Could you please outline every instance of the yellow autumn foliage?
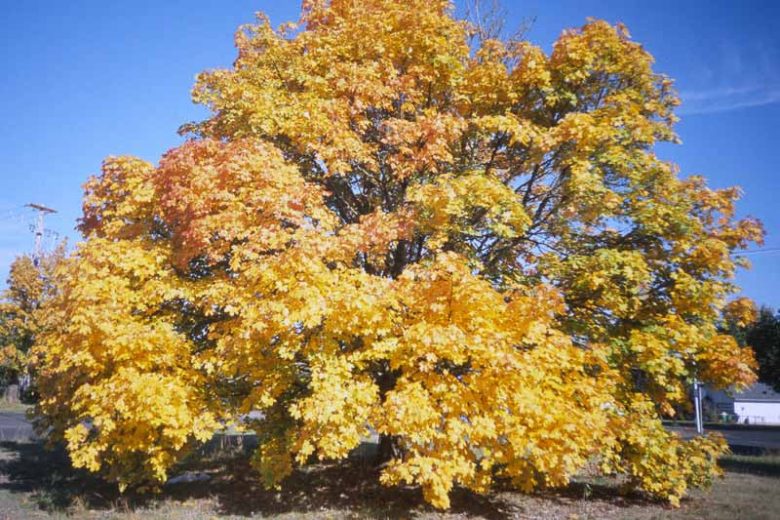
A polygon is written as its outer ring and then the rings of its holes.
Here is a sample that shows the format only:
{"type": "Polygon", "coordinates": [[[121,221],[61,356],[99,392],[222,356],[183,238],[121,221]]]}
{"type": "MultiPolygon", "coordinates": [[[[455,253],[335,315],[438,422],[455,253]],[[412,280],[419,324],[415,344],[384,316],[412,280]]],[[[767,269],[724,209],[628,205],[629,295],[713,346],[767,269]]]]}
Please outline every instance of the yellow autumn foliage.
{"type": "Polygon", "coordinates": [[[34,373],[31,373],[30,360],[31,350],[38,336],[47,326],[47,303],[57,289],[53,279],[54,272],[65,253],[66,243],[62,242],[52,252],[44,252],[37,259],[27,255],[18,256],[11,264],[6,287],[0,294],[0,382],[4,385],[21,383],[28,394],[34,393],[34,373]]]}
{"type": "MultiPolygon", "coordinates": [[[[720,438],[685,441],[664,429],[659,417],[686,403],[686,386],[695,376],[717,386],[746,385],[754,380],[752,353],[719,332],[720,315],[735,287],[731,252],[763,237],[759,222],[734,218],[738,190],[710,190],[699,177],[685,179],[652,151],[655,143],[674,140],[676,97],[669,79],[652,71],[652,57],[620,27],[596,20],[563,33],[549,54],[528,41],[471,40],[475,28],[455,18],[446,0],[306,0],[299,22],[275,29],[264,16],[236,33],[238,56],[232,68],[201,73],[192,96],[213,111],[206,121],[185,125],[188,141],[164,155],[157,167],[131,157],[110,158],[85,187],[82,243],[58,272],[59,291],[48,312],[53,325],[35,344],[40,384],[39,423],[53,441],[65,440],[74,465],[103,473],[123,486],[159,484],[182,454],[228,424],[247,422],[261,441],[252,461],[265,486],[280,486],[295,467],[316,459],[343,459],[370,434],[378,433],[382,483],[419,485],[427,502],[446,509],[454,485],[485,493],[498,477],[525,491],[563,485],[591,459],[606,473],[625,474],[629,485],[676,504],[690,486],[706,485],[718,472],[716,458],[726,447],[720,438]]],[[[747,316],[747,303],[730,303],[729,314],[747,316]]]]}

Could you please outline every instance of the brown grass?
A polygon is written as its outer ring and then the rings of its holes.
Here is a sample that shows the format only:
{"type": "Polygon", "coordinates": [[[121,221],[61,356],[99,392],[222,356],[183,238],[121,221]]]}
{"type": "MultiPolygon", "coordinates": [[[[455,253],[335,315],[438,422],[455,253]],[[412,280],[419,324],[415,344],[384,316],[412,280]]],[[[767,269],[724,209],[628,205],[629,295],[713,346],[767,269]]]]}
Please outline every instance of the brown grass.
{"type": "Polygon", "coordinates": [[[261,518],[292,519],[358,518],[487,519],[702,519],[725,520],[778,518],[780,503],[780,458],[732,456],[723,461],[728,470],[726,477],[716,483],[710,492],[695,491],[677,510],[639,495],[621,495],[615,481],[582,477],[563,490],[530,495],[500,489],[485,498],[463,490],[453,492],[452,509],[446,513],[437,512],[422,502],[419,490],[409,488],[385,488],[378,484],[374,469],[357,461],[326,465],[315,465],[294,473],[279,493],[263,490],[247,466],[244,457],[233,457],[217,452],[188,462],[180,469],[188,475],[209,476],[208,481],[186,482],[167,486],[161,495],[119,495],[114,488],[83,472],[71,470],[63,452],[45,452],[38,443],[0,443],[0,518],[106,518],[122,520],[139,519],[261,518]]]}

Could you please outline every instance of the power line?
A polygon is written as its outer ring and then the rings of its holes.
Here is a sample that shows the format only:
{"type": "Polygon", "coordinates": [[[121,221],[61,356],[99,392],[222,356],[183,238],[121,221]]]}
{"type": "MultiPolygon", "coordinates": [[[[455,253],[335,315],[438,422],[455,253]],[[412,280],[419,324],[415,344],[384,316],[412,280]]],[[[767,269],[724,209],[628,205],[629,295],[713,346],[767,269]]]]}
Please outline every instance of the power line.
{"type": "Polygon", "coordinates": [[[0,209],[0,214],[8,212],[11,212],[23,209],[27,206],[25,205],[21,205],[19,206],[9,207],[0,209]]]}
{"type": "Polygon", "coordinates": [[[60,238],[60,233],[57,232],[50,229],[45,229],[44,235],[45,241],[43,246],[45,250],[51,250],[55,249],[60,238]]]}
{"type": "Polygon", "coordinates": [[[735,251],[732,252],[732,255],[746,256],[753,255],[765,254],[770,253],[780,253],[780,246],[775,248],[771,248],[751,250],[735,251]]]}
{"type": "Polygon", "coordinates": [[[26,219],[28,220],[32,217],[29,213],[29,209],[26,209],[25,206],[20,206],[18,207],[5,209],[0,211],[0,222],[15,221],[21,223],[26,219]]]}

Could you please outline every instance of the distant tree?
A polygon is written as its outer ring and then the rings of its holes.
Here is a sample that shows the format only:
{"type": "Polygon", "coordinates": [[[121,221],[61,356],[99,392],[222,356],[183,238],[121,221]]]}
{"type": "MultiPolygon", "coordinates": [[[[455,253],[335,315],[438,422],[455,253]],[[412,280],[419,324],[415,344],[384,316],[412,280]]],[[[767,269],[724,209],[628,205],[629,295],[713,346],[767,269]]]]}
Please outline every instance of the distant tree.
{"type": "Polygon", "coordinates": [[[758,366],[758,372],[759,380],[774,387],[776,391],[780,392],[780,316],[767,307],[763,307],[759,313],[759,318],[746,330],[746,341],[754,350],[758,366]]]}
{"type": "Polygon", "coordinates": [[[53,252],[42,256],[37,266],[30,255],[19,256],[12,262],[6,288],[0,297],[0,386],[6,387],[20,383],[20,378],[30,375],[28,371],[28,356],[37,336],[44,326],[46,316],[43,306],[52,296],[54,289],[53,278],[55,269],[64,256],[65,245],[63,244],[53,252]]]}
{"type": "Polygon", "coordinates": [[[759,381],[772,386],[776,391],[780,392],[780,312],[776,312],[769,307],[764,306],[758,311],[756,319],[748,323],[738,323],[730,318],[728,322],[728,330],[737,340],[740,344],[749,346],[753,349],[758,366],[757,370],[759,381]]]}

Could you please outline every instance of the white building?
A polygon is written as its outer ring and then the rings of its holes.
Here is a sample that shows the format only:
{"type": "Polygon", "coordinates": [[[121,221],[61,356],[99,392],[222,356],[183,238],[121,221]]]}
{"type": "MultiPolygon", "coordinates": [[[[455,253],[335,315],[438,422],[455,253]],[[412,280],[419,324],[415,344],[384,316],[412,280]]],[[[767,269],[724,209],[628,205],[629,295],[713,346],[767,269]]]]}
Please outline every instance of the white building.
{"type": "Polygon", "coordinates": [[[780,393],[776,392],[768,385],[761,383],[756,383],[745,391],[736,393],[732,391],[717,391],[705,387],[703,391],[704,407],[709,407],[718,414],[727,414],[731,416],[736,416],[737,422],[744,424],[780,424],[780,393]]]}

